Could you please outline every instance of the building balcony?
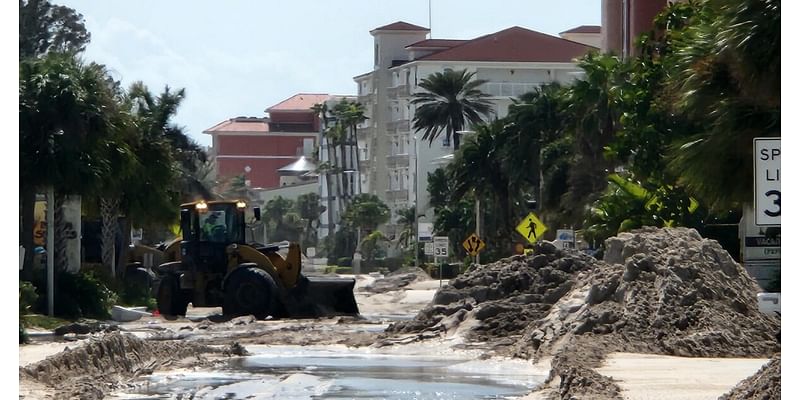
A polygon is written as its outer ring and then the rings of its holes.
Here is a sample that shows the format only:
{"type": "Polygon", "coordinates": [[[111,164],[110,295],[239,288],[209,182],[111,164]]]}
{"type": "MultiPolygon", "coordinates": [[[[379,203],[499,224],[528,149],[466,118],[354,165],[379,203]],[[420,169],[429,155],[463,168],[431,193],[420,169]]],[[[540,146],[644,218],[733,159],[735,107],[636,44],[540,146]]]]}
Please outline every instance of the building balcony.
{"type": "Polygon", "coordinates": [[[403,189],[393,190],[391,189],[386,191],[386,195],[387,201],[392,202],[404,201],[408,201],[409,198],[407,189],[403,189]]]}
{"type": "Polygon", "coordinates": [[[314,128],[313,124],[307,123],[291,123],[269,122],[269,132],[312,132],[316,133],[316,129],[314,128]]]}
{"type": "Polygon", "coordinates": [[[495,97],[517,97],[533,91],[543,83],[539,82],[529,82],[525,83],[509,82],[488,82],[478,87],[480,90],[489,95],[495,97]]]}
{"type": "Polygon", "coordinates": [[[387,131],[392,132],[406,132],[410,131],[410,123],[408,119],[402,119],[393,121],[387,123],[387,131]]]}
{"type": "Polygon", "coordinates": [[[410,163],[410,158],[408,154],[397,154],[393,155],[387,155],[387,168],[395,168],[408,167],[410,163]]]}
{"type": "Polygon", "coordinates": [[[410,95],[408,85],[398,85],[398,86],[387,88],[387,95],[389,99],[395,99],[399,97],[407,97],[410,95]]]}
{"type": "Polygon", "coordinates": [[[359,95],[357,99],[358,102],[363,105],[374,103],[375,99],[375,97],[374,93],[364,93],[366,94],[359,95]]]}

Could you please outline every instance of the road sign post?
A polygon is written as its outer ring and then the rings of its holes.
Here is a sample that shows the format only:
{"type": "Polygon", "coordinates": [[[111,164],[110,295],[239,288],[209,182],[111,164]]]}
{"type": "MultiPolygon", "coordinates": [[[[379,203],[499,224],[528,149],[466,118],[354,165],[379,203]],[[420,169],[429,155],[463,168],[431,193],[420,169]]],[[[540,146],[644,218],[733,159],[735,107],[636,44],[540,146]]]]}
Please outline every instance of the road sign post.
{"type": "Polygon", "coordinates": [[[781,226],[781,195],[780,172],[780,164],[781,142],[780,138],[754,138],[753,142],[754,156],[754,188],[755,222],[756,226],[781,226]]]}
{"type": "Polygon", "coordinates": [[[442,268],[441,264],[436,260],[439,258],[444,258],[446,261],[448,256],[449,242],[449,238],[446,236],[436,236],[433,238],[434,250],[434,263],[439,265],[440,288],[442,285],[442,268]]]}

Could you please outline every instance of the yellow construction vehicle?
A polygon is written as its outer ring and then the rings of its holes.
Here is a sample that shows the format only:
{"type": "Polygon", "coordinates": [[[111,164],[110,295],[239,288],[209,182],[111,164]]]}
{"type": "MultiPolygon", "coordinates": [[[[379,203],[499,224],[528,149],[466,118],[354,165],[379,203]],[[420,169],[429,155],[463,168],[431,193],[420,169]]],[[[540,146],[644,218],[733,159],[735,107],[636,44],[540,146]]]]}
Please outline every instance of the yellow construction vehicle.
{"type": "MultiPolygon", "coordinates": [[[[242,201],[199,201],[180,205],[181,239],[165,247],[163,261],[156,269],[161,278],[157,293],[159,312],[167,318],[185,314],[189,302],[195,307],[222,307],[225,316],[253,315],[258,318],[313,317],[336,315],[358,315],[358,309],[353,292],[355,280],[351,279],[304,276],[301,272],[301,252],[298,244],[287,242],[263,246],[245,243],[246,222],[245,217],[246,204],[242,201]]],[[[255,219],[260,220],[260,208],[253,208],[255,219]]]]}

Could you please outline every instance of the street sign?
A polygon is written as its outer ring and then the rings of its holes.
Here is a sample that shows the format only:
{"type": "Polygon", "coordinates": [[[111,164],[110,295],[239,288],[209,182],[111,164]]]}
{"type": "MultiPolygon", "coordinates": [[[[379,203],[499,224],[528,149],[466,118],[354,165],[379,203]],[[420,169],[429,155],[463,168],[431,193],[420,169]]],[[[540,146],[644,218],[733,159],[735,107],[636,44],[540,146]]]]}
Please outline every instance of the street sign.
{"type": "Polygon", "coordinates": [[[485,248],[485,242],[481,239],[473,232],[462,244],[462,245],[470,256],[475,256],[481,251],[485,248]]]}
{"type": "Polygon", "coordinates": [[[427,242],[425,243],[424,244],[424,254],[430,256],[434,255],[434,243],[432,242],[427,242]]]}
{"type": "Polygon", "coordinates": [[[780,159],[781,147],[780,138],[753,138],[754,158],[754,169],[755,225],[760,226],[775,226],[781,224],[781,196],[780,173],[780,159]]]}
{"type": "Polygon", "coordinates": [[[547,231],[547,228],[532,211],[517,225],[516,230],[519,233],[532,244],[541,239],[543,233],[547,231]]]}
{"type": "Polygon", "coordinates": [[[433,237],[433,223],[419,222],[418,225],[418,240],[421,242],[431,242],[433,237]]]}
{"type": "Polygon", "coordinates": [[[447,236],[436,236],[433,238],[434,250],[434,254],[433,252],[434,257],[448,257],[449,239],[447,236]]]}
{"type": "Polygon", "coordinates": [[[558,229],[556,235],[556,240],[560,245],[562,249],[575,249],[575,231],[571,229],[558,229]]]}

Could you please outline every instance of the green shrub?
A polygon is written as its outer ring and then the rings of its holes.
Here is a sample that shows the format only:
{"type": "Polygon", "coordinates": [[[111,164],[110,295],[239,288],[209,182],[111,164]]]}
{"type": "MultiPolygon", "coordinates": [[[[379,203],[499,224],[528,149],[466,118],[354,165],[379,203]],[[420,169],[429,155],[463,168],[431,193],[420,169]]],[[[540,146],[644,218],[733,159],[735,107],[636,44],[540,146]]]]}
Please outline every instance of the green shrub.
{"type": "Polygon", "coordinates": [[[352,273],[352,269],[351,267],[331,266],[327,266],[324,270],[325,275],[326,274],[332,274],[336,273],[345,274],[352,273]]]}
{"type": "Polygon", "coordinates": [[[19,280],[19,313],[20,317],[23,315],[27,314],[31,311],[31,307],[35,305],[39,296],[37,295],[36,291],[36,287],[30,282],[19,280]]]}
{"type": "MultiPolygon", "coordinates": [[[[117,295],[92,273],[79,273],[75,274],[61,271],[56,276],[54,307],[55,315],[63,318],[74,319],[85,317],[99,319],[110,319],[110,309],[117,301],[117,295]]],[[[37,308],[46,314],[47,308],[46,296],[40,296],[37,308]]],[[[44,292],[46,285],[40,285],[40,293],[44,292]]]]}
{"type": "Polygon", "coordinates": [[[27,333],[24,328],[21,321],[20,320],[19,329],[19,344],[27,343],[28,341],[28,337],[27,333]]]}

